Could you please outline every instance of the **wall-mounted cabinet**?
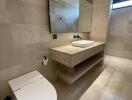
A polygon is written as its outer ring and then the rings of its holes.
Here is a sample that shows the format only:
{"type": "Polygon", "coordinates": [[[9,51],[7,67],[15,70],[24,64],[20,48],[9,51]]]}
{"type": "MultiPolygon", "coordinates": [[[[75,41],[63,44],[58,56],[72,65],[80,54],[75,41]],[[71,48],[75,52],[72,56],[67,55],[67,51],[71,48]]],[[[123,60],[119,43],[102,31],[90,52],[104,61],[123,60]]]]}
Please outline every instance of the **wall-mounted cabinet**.
{"type": "Polygon", "coordinates": [[[84,48],[72,46],[73,45],[67,45],[59,47],[51,48],[50,53],[51,58],[57,62],[59,62],[61,66],[59,67],[59,71],[60,70],[58,74],[59,74],[59,77],[68,83],[71,84],[73,83],[89,70],[93,67],[103,59],[104,43],[102,42],[96,42],[94,45],[87,47],[84,48]]]}

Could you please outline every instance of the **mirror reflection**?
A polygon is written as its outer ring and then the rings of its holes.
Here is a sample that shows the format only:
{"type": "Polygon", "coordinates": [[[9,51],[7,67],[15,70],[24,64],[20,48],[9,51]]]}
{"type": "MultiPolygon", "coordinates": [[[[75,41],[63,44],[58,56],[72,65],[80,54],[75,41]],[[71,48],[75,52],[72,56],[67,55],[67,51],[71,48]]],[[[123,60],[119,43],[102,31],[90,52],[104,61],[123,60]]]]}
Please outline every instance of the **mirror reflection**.
{"type": "Polygon", "coordinates": [[[92,0],[49,0],[49,5],[50,21],[50,25],[51,33],[63,33],[80,32],[89,32],[91,31],[92,17],[92,12],[93,6],[92,8],[93,4],[92,0]]]}

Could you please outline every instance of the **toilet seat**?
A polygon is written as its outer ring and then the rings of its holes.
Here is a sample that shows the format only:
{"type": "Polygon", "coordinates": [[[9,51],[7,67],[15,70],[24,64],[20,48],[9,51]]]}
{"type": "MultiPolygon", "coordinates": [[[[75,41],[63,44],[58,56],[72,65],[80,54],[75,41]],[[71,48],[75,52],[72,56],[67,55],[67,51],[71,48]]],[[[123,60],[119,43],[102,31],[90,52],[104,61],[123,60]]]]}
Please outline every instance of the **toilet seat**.
{"type": "Polygon", "coordinates": [[[57,100],[57,97],[56,92],[53,86],[51,84],[50,85],[48,81],[44,81],[46,80],[43,78],[37,81],[27,85],[20,89],[15,92],[15,93],[17,100],[57,100]]]}
{"type": "Polygon", "coordinates": [[[30,74],[28,72],[28,75],[26,74],[24,77],[24,75],[16,79],[9,81],[9,83],[14,93],[14,96],[15,94],[17,100],[57,100],[57,94],[55,89],[53,85],[45,78],[39,73],[39,75],[37,71],[33,72],[35,73],[31,72],[30,74]],[[30,79],[31,80],[27,80],[28,78],[26,77],[28,76],[30,75],[31,76],[32,76],[34,77],[30,77],[30,79]],[[21,80],[23,80],[24,78],[24,80],[26,83],[26,84],[21,80]],[[23,82],[23,85],[22,86],[20,82],[23,82]],[[18,88],[15,88],[15,84],[16,86],[18,88]],[[27,78],[27,79],[25,81],[25,78],[27,78]],[[36,73],[37,76],[35,76],[36,73]],[[18,79],[19,81],[19,82],[17,81],[18,79]],[[31,75],[32,73],[33,75],[31,75]]]}

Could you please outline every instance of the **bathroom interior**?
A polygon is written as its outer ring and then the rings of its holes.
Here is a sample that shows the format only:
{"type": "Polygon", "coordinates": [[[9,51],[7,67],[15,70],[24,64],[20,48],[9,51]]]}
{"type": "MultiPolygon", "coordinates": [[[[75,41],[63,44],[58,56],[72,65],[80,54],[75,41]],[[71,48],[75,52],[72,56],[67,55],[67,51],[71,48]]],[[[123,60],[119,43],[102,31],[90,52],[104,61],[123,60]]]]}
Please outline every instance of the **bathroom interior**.
{"type": "Polygon", "coordinates": [[[132,53],[132,0],[0,0],[0,100],[132,100],[132,53]]]}

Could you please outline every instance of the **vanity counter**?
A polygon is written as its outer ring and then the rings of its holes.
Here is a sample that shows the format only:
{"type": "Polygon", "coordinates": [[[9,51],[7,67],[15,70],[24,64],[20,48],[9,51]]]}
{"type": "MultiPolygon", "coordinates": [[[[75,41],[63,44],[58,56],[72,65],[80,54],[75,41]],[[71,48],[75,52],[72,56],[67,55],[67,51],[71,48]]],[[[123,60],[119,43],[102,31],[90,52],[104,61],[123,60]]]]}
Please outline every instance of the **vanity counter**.
{"type": "Polygon", "coordinates": [[[84,47],[77,47],[70,45],[72,44],[63,46],[52,48],[50,50],[51,58],[56,61],[68,67],[72,68],[78,64],[91,57],[100,52],[104,50],[104,44],[106,43],[102,42],[95,42],[95,43],[94,45],[83,48],[84,47]]]}
{"type": "Polygon", "coordinates": [[[61,46],[59,47],[51,48],[51,50],[53,50],[64,53],[70,55],[76,54],[77,53],[82,52],[89,49],[99,46],[104,44],[104,42],[95,42],[95,44],[91,46],[85,47],[80,47],[72,46],[72,44],[68,45],[61,46]]]}

